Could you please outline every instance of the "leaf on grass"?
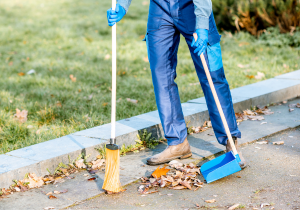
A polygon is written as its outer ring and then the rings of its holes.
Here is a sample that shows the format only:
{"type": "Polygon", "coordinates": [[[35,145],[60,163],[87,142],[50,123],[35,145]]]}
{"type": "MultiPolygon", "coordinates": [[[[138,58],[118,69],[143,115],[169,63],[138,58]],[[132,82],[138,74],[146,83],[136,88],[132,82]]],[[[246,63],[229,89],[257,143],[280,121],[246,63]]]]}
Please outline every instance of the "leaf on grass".
{"type": "Polygon", "coordinates": [[[18,109],[16,109],[16,114],[14,116],[19,122],[24,123],[28,120],[27,119],[28,111],[27,110],[23,110],[21,111],[18,109]]]}
{"type": "Polygon", "coordinates": [[[108,54],[106,54],[104,58],[106,60],[110,59],[110,55],[108,54]]]}
{"type": "Polygon", "coordinates": [[[205,200],[206,203],[213,203],[217,201],[214,199],[210,199],[212,200],[205,200]]]}
{"type": "Polygon", "coordinates": [[[20,76],[24,76],[26,74],[22,72],[19,72],[18,75],[20,76]]]}
{"type": "Polygon", "coordinates": [[[49,199],[56,199],[58,198],[52,195],[51,196],[50,194],[49,199]]]}
{"type": "Polygon", "coordinates": [[[263,79],[265,76],[265,74],[261,72],[257,72],[257,76],[256,74],[255,79],[263,79]]]}
{"type": "Polygon", "coordinates": [[[148,57],[147,56],[143,58],[144,63],[145,62],[149,62],[148,57]]]}
{"type": "Polygon", "coordinates": [[[80,160],[75,161],[75,166],[80,169],[81,168],[86,168],[86,165],[84,163],[84,159],[80,159],[80,160]]]}
{"type": "Polygon", "coordinates": [[[34,69],[32,69],[27,72],[28,75],[33,74],[35,74],[36,73],[34,69]]]}
{"type": "Polygon", "coordinates": [[[247,78],[252,79],[256,77],[253,75],[246,75],[247,78]]]}
{"type": "Polygon", "coordinates": [[[276,141],[278,142],[273,142],[273,145],[283,145],[284,143],[284,141],[276,141]]]}
{"type": "Polygon", "coordinates": [[[138,103],[138,100],[127,98],[126,100],[129,102],[136,104],[138,103]]]}
{"type": "Polygon", "coordinates": [[[56,102],[56,107],[60,107],[61,109],[62,105],[60,101],[59,101],[56,102]]]}
{"type": "Polygon", "coordinates": [[[239,207],[240,204],[234,204],[234,205],[228,208],[228,210],[233,210],[239,207]]]}
{"type": "Polygon", "coordinates": [[[92,94],[90,95],[89,95],[87,100],[90,101],[92,100],[93,96],[93,94],[92,94]]]}
{"type": "Polygon", "coordinates": [[[72,75],[69,75],[70,78],[72,82],[76,82],[76,77],[73,76],[75,75],[70,74],[72,75]]]}
{"type": "Polygon", "coordinates": [[[89,177],[88,181],[93,181],[97,179],[94,177],[90,178],[89,177]]]}
{"type": "Polygon", "coordinates": [[[152,174],[153,177],[156,178],[160,178],[161,176],[165,176],[167,173],[168,171],[169,173],[170,169],[166,169],[166,166],[162,168],[158,167],[152,174]]]}

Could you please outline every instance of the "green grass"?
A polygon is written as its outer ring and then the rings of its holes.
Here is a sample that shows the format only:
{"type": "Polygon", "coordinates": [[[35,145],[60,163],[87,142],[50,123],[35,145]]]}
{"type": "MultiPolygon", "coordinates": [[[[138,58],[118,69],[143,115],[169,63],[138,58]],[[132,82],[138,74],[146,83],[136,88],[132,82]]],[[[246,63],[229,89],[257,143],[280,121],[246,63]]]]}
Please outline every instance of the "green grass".
{"type": "MultiPolygon", "coordinates": [[[[110,112],[111,60],[104,57],[111,54],[111,29],[107,26],[106,11],[110,6],[110,1],[88,0],[84,1],[72,0],[37,1],[4,0],[0,2],[0,73],[1,78],[0,87],[0,154],[13,150],[62,136],[80,130],[110,122],[110,112]],[[13,118],[16,108],[28,110],[28,122],[21,124],[13,118]],[[26,74],[30,69],[34,69],[37,73],[30,76],[26,74]],[[71,73],[76,77],[76,82],[72,82],[70,78],[71,73]],[[26,75],[18,76],[21,71],[26,75]],[[94,96],[89,100],[90,95],[94,96]]],[[[143,60],[147,55],[145,43],[142,39],[146,29],[148,6],[143,4],[144,0],[134,0],[128,13],[118,26],[118,79],[117,97],[119,101],[117,105],[117,119],[126,118],[156,109],[149,64],[143,60]],[[138,99],[138,104],[129,103],[125,98],[138,99]]],[[[222,40],[223,58],[227,78],[232,89],[259,81],[254,79],[249,79],[245,75],[255,75],[257,71],[264,72],[267,79],[277,75],[298,69],[300,65],[299,49],[288,47],[280,47],[263,45],[245,32],[233,36],[224,35],[222,40]],[[246,68],[238,68],[238,64],[250,65],[246,68]]],[[[189,85],[198,81],[189,52],[183,38],[179,50],[178,75],[177,81],[182,102],[195,98],[204,96],[199,85],[189,85]]]]}

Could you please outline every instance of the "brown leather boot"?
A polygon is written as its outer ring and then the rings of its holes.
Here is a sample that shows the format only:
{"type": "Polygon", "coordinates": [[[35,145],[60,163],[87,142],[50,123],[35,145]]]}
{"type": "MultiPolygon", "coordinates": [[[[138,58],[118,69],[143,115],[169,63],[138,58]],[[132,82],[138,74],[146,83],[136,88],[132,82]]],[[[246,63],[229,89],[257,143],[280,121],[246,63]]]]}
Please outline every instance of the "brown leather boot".
{"type": "MultiPolygon", "coordinates": [[[[241,160],[241,162],[239,162],[240,167],[243,169],[247,166],[247,163],[242,155],[241,151],[240,150],[240,146],[239,148],[238,142],[236,137],[232,137],[234,141],[235,145],[236,148],[238,153],[241,160]]],[[[229,141],[227,141],[226,150],[226,152],[228,152],[232,151],[232,149],[230,145],[229,141]]]]}
{"type": "Polygon", "coordinates": [[[191,149],[190,151],[190,146],[186,138],[183,143],[179,144],[180,145],[169,146],[162,152],[151,157],[147,159],[147,164],[152,165],[156,165],[168,162],[170,162],[170,161],[178,158],[183,159],[187,158],[192,156],[191,149]]]}

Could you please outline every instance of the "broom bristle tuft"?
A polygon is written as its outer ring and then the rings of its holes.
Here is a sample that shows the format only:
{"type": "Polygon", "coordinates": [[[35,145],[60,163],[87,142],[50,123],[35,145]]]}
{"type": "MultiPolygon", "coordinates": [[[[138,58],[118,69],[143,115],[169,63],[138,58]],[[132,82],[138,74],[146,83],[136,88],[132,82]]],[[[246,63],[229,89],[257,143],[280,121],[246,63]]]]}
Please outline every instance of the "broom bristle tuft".
{"type": "Polygon", "coordinates": [[[119,173],[120,157],[119,150],[111,150],[106,148],[106,161],[105,176],[104,183],[102,188],[107,191],[111,192],[116,193],[123,191],[120,181],[119,177],[119,173]]]}

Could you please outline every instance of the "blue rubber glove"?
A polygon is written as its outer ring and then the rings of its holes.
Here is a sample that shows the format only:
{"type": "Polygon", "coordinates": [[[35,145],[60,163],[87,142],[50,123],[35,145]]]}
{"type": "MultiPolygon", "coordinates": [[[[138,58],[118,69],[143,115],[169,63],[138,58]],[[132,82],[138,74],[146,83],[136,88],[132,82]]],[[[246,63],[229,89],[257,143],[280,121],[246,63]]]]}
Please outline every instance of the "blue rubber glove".
{"type": "Polygon", "coordinates": [[[113,11],[111,7],[108,11],[107,9],[107,16],[108,24],[109,26],[113,26],[114,24],[118,22],[125,16],[126,12],[126,11],[120,4],[116,4],[116,9],[114,10],[113,11]]]}
{"type": "Polygon", "coordinates": [[[208,30],[206,29],[196,29],[195,33],[197,34],[197,41],[193,38],[192,44],[191,46],[195,48],[194,53],[195,53],[199,56],[206,51],[206,50],[208,43],[208,30]]]}

